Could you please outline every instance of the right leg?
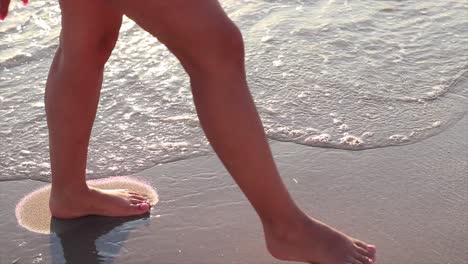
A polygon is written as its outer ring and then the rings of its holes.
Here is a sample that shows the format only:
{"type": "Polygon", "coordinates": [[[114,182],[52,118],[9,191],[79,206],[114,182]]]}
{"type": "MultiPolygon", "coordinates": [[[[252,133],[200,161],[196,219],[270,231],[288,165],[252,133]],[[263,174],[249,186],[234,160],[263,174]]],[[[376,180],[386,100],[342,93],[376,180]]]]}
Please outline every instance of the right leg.
{"type": "Polygon", "coordinates": [[[122,14],[104,1],[100,0],[59,0],[62,12],[62,31],[60,37],[60,44],[51,67],[46,87],[45,103],[49,133],[50,156],[52,175],[52,186],[50,204],[50,209],[53,216],[61,218],[74,218],[92,214],[110,216],[125,216],[146,213],[150,207],[143,196],[123,190],[102,190],[88,187],[86,183],[86,167],[88,143],[98,104],[103,75],[104,66],[112,51],[118,36],[122,18],[122,14]]]}
{"type": "Polygon", "coordinates": [[[196,108],[202,126],[209,141],[221,160],[247,197],[259,215],[264,227],[268,248],[273,255],[281,259],[309,262],[318,262],[322,264],[368,264],[374,256],[373,249],[364,243],[349,237],[303,214],[295,205],[282,182],[272,157],[262,125],[247,85],[244,66],[244,54],[242,38],[238,29],[228,18],[216,0],[199,0],[195,1],[179,0],[149,0],[136,2],[132,0],[108,0],[114,3],[127,15],[165,44],[179,59],[189,75],[196,108]]]}

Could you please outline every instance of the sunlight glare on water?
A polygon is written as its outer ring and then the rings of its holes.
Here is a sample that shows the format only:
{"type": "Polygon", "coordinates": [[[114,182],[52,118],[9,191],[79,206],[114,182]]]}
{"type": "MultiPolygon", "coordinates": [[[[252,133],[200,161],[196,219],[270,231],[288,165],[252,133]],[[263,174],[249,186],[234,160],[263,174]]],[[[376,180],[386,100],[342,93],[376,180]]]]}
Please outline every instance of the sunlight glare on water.
{"type": "MultiPolygon", "coordinates": [[[[245,0],[241,1],[222,1],[229,15],[241,29],[245,38],[248,80],[269,138],[313,146],[358,150],[414,143],[439,133],[456,122],[467,112],[468,4],[462,0],[434,1],[325,1],[245,0]]],[[[91,140],[88,173],[91,178],[132,173],[160,163],[203,155],[209,153],[209,147],[198,122],[192,101],[188,78],[174,56],[161,44],[126,17],[121,28],[119,41],[107,66],[100,104],[91,140]]],[[[48,143],[43,100],[44,88],[51,60],[57,47],[60,30],[60,10],[56,1],[32,1],[27,8],[15,2],[7,20],[0,23],[0,138],[2,145],[0,156],[0,180],[29,178],[49,181],[48,143]]]]}

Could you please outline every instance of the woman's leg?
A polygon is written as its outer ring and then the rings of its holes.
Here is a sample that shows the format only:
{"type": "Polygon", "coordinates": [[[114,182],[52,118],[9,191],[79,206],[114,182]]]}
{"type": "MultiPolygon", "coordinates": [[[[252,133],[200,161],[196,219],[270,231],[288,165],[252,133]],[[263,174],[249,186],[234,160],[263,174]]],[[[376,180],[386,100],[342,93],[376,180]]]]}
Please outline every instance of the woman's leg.
{"type": "Polygon", "coordinates": [[[209,141],[221,160],[256,210],[263,224],[269,250],[276,257],[281,259],[328,264],[357,264],[370,263],[374,255],[373,249],[364,243],[349,237],[305,215],[295,205],[282,182],[272,157],[262,124],[247,86],[244,65],[244,54],[242,37],[236,26],[232,23],[216,0],[173,0],[169,1],[161,0],[134,1],[130,0],[109,0],[124,13],[165,44],[179,59],[190,77],[194,100],[201,124],[209,141]]]}
{"type": "Polygon", "coordinates": [[[149,207],[143,196],[123,190],[102,191],[97,189],[89,188],[86,184],[86,165],[88,144],[98,104],[103,75],[104,66],[111,53],[117,39],[121,23],[122,14],[104,1],[100,0],[61,0],[60,4],[62,11],[62,30],[60,38],[60,44],[51,67],[47,83],[45,100],[48,126],[49,130],[50,152],[52,175],[52,187],[50,203],[51,212],[54,216],[62,218],[73,218],[91,214],[111,216],[125,216],[146,213],[149,207]]]}

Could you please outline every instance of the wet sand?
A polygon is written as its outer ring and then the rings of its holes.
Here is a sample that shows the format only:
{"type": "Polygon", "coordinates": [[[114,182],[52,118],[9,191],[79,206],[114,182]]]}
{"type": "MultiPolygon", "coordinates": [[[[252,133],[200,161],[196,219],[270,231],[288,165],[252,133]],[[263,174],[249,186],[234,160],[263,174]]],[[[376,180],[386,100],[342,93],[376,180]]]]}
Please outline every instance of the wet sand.
{"type": "MultiPolygon", "coordinates": [[[[466,117],[457,124],[441,134],[412,145],[354,152],[333,149],[313,148],[290,143],[273,142],[272,148],[284,179],[298,203],[310,214],[354,236],[378,245],[378,264],[406,263],[411,264],[467,264],[466,241],[468,237],[468,118],[466,117]]],[[[19,200],[32,191],[47,184],[29,180],[0,182],[1,209],[0,214],[0,263],[84,263],[271,263],[285,263],[272,259],[265,249],[260,225],[254,212],[215,156],[211,155],[162,165],[136,174],[157,188],[160,200],[151,214],[139,218],[121,219],[90,217],[72,221],[51,221],[52,234],[33,233],[19,226],[15,214],[15,208],[19,200]]]]}

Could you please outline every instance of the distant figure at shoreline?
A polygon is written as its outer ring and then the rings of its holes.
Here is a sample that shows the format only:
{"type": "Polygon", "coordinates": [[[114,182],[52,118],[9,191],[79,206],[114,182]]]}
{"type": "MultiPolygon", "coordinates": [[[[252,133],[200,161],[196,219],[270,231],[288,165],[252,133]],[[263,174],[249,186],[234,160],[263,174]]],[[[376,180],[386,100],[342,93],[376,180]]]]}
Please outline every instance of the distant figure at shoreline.
{"type": "MultiPolygon", "coordinates": [[[[49,138],[52,181],[50,208],[52,215],[58,218],[70,219],[90,215],[97,215],[117,217],[144,214],[150,210],[151,204],[144,195],[126,190],[104,190],[88,186],[86,182],[86,165],[88,148],[92,127],[96,114],[103,77],[104,67],[117,41],[123,15],[127,16],[163,43],[177,57],[189,76],[196,108],[202,128],[216,153],[257,212],[262,223],[269,252],[278,259],[323,264],[367,264],[374,263],[376,251],[375,247],[348,236],[308,216],[300,210],[290,196],[280,177],[271,153],[265,133],[247,84],[244,61],[244,46],[241,33],[216,0],[187,1],[179,0],[166,1],[158,0],[139,1],[121,0],[59,0],[62,13],[62,28],[59,46],[52,64],[46,86],[45,101],[49,138]]],[[[0,18],[5,20],[11,0],[0,0],[0,18]]]]}

